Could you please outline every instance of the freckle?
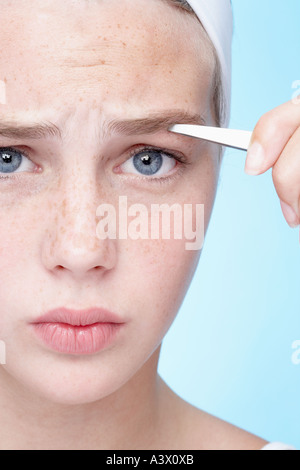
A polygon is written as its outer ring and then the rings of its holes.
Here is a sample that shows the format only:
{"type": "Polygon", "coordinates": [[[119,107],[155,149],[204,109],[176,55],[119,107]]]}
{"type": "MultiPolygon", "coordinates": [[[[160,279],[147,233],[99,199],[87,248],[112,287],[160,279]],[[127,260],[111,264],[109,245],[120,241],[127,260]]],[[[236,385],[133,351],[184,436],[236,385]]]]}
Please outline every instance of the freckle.
{"type": "Polygon", "coordinates": [[[105,60],[101,60],[100,62],[103,66],[104,64],[105,66],[106,62],[105,60]]]}

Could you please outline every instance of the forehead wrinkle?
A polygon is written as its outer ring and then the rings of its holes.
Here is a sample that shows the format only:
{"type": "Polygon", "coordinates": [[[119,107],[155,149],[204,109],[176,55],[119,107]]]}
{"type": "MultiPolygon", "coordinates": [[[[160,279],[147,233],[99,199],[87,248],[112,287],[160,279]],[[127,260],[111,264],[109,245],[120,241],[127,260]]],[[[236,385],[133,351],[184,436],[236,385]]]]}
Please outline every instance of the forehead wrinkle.
{"type": "Polygon", "coordinates": [[[129,63],[139,67],[152,67],[161,66],[166,67],[166,64],[174,63],[175,57],[178,61],[178,56],[179,52],[172,54],[172,50],[168,49],[168,60],[166,60],[166,51],[162,51],[163,48],[146,48],[144,49],[135,45],[122,43],[121,45],[111,47],[88,50],[90,49],[75,49],[71,50],[67,53],[63,53],[62,56],[53,60],[53,66],[57,66],[61,68],[75,68],[98,67],[108,66],[120,69],[129,63]],[[119,62],[121,57],[124,62],[119,62]]]}
{"type": "MultiPolygon", "coordinates": [[[[76,45],[70,48],[68,44],[62,46],[61,50],[62,52],[61,56],[56,58],[59,66],[79,67],[91,67],[99,65],[114,65],[119,66],[120,56],[126,54],[126,65],[130,61],[145,66],[145,65],[154,66],[160,63],[164,64],[172,59],[173,61],[178,59],[179,54],[185,57],[187,48],[191,48],[191,37],[186,39],[189,24],[184,24],[181,17],[183,13],[180,13],[180,21],[178,25],[177,13],[173,18],[175,23],[171,22],[167,24],[162,22],[154,28],[150,28],[148,22],[144,25],[140,26],[135,26],[134,30],[127,25],[126,29],[120,27],[116,32],[105,29],[100,31],[101,34],[96,37],[87,36],[83,37],[79,36],[76,45]],[[178,34],[178,26],[182,28],[182,34],[178,34]],[[170,47],[171,42],[176,47],[170,47]]],[[[197,48],[199,39],[197,35],[197,48]]]]}
{"type": "Polygon", "coordinates": [[[61,67],[89,67],[105,65],[113,65],[117,63],[118,56],[116,50],[121,52],[121,48],[118,44],[118,48],[110,42],[103,44],[99,44],[95,46],[89,45],[79,47],[67,48],[63,48],[62,51],[63,52],[62,57],[57,59],[57,64],[61,67]],[[77,53],[80,56],[76,56],[77,53]]]}

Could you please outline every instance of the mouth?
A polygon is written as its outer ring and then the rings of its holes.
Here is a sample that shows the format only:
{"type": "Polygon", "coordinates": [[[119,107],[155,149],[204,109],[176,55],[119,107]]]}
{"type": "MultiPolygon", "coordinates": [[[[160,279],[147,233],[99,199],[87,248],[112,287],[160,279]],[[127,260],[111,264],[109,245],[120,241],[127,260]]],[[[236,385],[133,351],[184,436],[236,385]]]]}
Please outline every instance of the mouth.
{"type": "Polygon", "coordinates": [[[63,307],[58,309],[52,310],[39,317],[30,324],[35,334],[44,345],[54,351],[66,354],[83,355],[94,354],[106,348],[116,340],[119,331],[125,323],[115,314],[107,310],[100,308],[91,308],[87,310],[72,310],[63,307]]]}

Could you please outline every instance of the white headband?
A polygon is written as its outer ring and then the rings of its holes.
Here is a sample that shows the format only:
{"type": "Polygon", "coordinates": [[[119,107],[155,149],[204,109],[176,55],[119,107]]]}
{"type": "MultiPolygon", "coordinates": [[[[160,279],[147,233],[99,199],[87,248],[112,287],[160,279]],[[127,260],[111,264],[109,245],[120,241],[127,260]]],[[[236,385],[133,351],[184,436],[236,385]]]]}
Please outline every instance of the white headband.
{"type": "Polygon", "coordinates": [[[222,72],[222,80],[224,92],[225,108],[225,121],[224,125],[227,126],[229,122],[230,112],[231,90],[231,51],[233,28],[233,20],[231,4],[231,0],[187,0],[190,5],[198,17],[213,43],[217,52],[221,66],[222,72]]]}

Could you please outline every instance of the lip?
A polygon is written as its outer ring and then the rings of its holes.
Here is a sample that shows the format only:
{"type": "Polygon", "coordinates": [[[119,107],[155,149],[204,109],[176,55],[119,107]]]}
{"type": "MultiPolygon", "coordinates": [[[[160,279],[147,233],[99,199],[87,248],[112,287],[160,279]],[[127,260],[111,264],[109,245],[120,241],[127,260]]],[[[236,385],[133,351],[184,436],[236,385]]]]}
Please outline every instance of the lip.
{"type": "Polygon", "coordinates": [[[80,355],[93,354],[106,348],[114,342],[120,329],[125,322],[120,319],[117,315],[105,309],[95,307],[84,310],[75,310],[62,307],[63,308],[54,309],[39,317],[30,324],[35,334],[46,346],[55,351],[67,354],[75,354],[80,355]]]}

